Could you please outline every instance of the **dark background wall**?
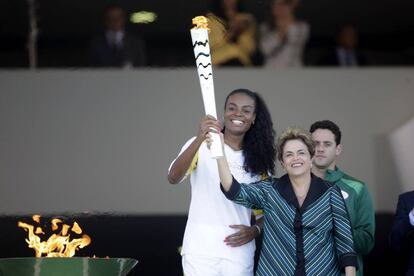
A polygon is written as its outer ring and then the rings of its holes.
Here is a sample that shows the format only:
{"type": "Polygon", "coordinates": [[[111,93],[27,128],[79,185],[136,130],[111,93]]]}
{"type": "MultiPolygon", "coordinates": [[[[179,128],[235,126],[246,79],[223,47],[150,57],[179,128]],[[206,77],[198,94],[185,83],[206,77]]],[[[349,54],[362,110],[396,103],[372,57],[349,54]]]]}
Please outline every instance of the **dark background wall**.
{"type": "MultiPolygon", "coordinates": [[[[80,67],[88,65],[86,55],[90,38],[102,29],[102,12],[109,3],[119,3],[129,12],[145,10],[157,13],[158,19],[152,24],[129,25],[130,30],[145,37],[148,47],[149,66],[187,66],[193,64],[191,44],[189,32],[192,17],[205,13],[208,1],[193,1],[179,0],[175,1],[155,0],[132,1],[134,0],[104,1],[94,0],[88,1],[76,0],[72,1],[60,0],[56,1],[38,0],[39,28],[39,67],[80,67]]],[[[335,32],[340,24],[351,22],[357,26],[360,32],[360,44],[373,65],[414,65],[414,21],[412,17],[414,2],[410,0],[382,0],[376,1],[340,0],[336,1],[324,0],[302,0],[297,16],[309,22],[311,27],[311,38],[307,46],[305,60],[308,65],[314,65],[318,56],[333,45],[335,32]]],[[[27,61],[25,45],[28,31],[27,0],[0,0],[0,67],[27,67],[27,61]]],[[[255,15],[259,23],[265,19],[268,8],[268,0],[245,1],[245,8],[255,15]]]]}

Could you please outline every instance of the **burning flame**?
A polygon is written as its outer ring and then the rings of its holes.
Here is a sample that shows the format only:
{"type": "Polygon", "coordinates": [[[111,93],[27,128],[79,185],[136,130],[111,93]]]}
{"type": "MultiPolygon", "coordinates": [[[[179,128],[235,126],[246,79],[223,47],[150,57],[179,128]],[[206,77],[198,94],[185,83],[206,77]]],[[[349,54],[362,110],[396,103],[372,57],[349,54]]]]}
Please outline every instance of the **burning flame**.
{"type": "MultiPolygon", "coordinates": [[[[70,240],[70,234],[68,234],[69,230],[74,233],[79,235],[82,234],[82,230],[78,224],[74,222],[72,227],[66,223],[62,225],[61,230],[59,234],[54,233],[49,237],[47,241],[42,241],[38,234],[45,234],[41,227],[36,227],[32,225],[19,221],[18,226],[28,232],[28,239],[26,239],[29,248],[34,248],[36,257],[42,257],[45,253],[47,257],[73,257],[77,249],[85,247],[91,243],[91,238],[85,234],[80,238],[70,240]]],[[[51,220],[52,227],[52,231],[58,230],[60,224],[64,223],[61,220],[56,218],[51,220]]],[[[40,216],[35,214],[32,218],[34,222],[40,223],[40,216]]]]}
{"type": "Polygon", "coordinates": [[[206,17],[202,16],[197,16],[192,19],[192,24],[195,25],[192,29],[207,29],[209,31],[211,30],[208,27],[208,19],[206,17]]]}

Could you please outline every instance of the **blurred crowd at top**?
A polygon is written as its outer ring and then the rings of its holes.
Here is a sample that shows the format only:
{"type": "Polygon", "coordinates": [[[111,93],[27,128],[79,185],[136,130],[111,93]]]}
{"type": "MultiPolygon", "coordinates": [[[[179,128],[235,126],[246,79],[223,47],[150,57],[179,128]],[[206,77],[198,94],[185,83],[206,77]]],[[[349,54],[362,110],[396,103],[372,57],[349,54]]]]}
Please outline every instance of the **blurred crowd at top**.
{"type": "MultiPolygon", "coordinates": [[[[301,4],[300,0],[268,0],[266,7],[265,16],[260,20],[251,12],[243,6],[242,0],[210,0],[206,11],[204,15],[208,17],[210,32],[209,37],[213,63],[215,67],[235,66],[242,67],[257,66],[269,68],[297,68],[307,66],[322,66],[355,67],[383,65],[414,65],[414,45],[407,45],[402,50],[392,49],[391,54],[382,55],[371,45],[367,48],[361,47],[360,42],[359,25],[345,20],[336,26],[336,32],[332,34],[327,43],[313,39],[312,26],[305,18],[300,18],[296,13],[301,4]]],[[[176,43],[169,43],[160,39],[148,39],[129,23],[130,14],[122,5],[111,3],[105,7],[102,17],[102,31],[91,34],[82,47],[74,47],[81,62],[74,63],[68,54],[66,64],[64,57],[57,57],[56,50],[49,58],[47,49],[42,50],[42,43],[38,46],[44,67],[77,67],[105,67],[128,68],[147,66],[161,67],[166,66],[190,66],[194,64],[194,60],[190,42],[186,41],[187,45],[183,47],[176,43]]],[[[14,64],[10,56],[4,64],[0,61],[0,67],[20,67],[24,62],[14,64]]],[[[0,56],[7,57],[7,47],[2,46],[0,56]]],[[[328,12],[321,9],[321,13],[328,12]]]]}

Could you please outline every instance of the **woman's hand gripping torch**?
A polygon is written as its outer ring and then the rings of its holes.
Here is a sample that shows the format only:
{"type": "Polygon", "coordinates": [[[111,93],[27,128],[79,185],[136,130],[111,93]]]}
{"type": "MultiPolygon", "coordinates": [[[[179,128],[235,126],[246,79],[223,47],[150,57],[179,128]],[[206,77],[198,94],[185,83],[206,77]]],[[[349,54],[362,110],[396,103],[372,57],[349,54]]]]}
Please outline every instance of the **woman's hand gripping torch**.
{"type": "MultiPolygon", "coordinates": [[[[192,23],[196,26],[191,29],[191,34],[194,52],[201,89],[204,106],[206,115],[210,115],[217,118],[213,78],[211,58],[209,44],[207,18],[202,16],[193,17],[192,23]]],[[[222,146],[220,137],[218,133],[211,132],[213,142],[212,143],[210,149],[213,158],[218,158],[223,156],[222,146]]]]}

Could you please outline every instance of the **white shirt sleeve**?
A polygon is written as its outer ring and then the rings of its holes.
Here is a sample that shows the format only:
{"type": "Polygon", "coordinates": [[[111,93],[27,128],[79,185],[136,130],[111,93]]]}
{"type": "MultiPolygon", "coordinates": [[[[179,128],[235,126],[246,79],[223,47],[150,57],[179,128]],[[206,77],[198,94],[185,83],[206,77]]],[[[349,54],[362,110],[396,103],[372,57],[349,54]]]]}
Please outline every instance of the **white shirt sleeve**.
{"type": "Polygon", "coordinates": [[[409,216],[410,222],[410,223],[413,227],[414,225],[414,216],[410,210],[409,216]]]}

